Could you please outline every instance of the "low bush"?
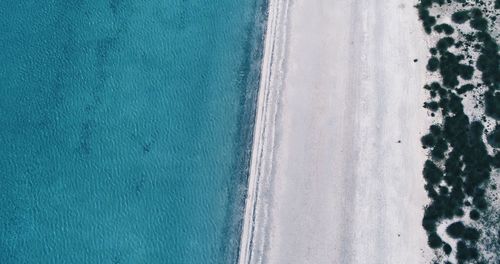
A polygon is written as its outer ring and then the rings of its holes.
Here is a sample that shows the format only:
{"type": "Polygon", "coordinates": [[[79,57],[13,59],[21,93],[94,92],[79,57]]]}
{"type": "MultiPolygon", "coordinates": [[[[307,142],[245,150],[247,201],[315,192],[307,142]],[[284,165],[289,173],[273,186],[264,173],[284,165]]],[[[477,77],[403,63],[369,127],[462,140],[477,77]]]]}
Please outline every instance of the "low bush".
{"type": "Polygon", "coordinates": [[[461,86],[459,86],[461,87],[457,89],[457,93],[459,94],[463,94],[469,91],[472,91],[475,87],[474,85],[470,84],[466,84],[461,86]]]}
{"type": "Polygon", "coordinates": [[[465,231],[465,227],[463,223],[460,221],[450,224],[446,229],[446,232],[450,237],[455,238],[462,238],[463,235],[465,231]]]}
{"type": "Polygon", "coordinates": [[[462,11],[458,11],[452,14],[452,18],[451,16],[452,21],[458,24],[462,24],[466,22],[466,21],[470,19],[469,15],[469,11],[465,11],[466,10],[462,11]]]}
{"type": "Polygon", "coordinates": [[[477,241],[478,240],[480,236],[480,232],[476,229],[471,227],[467,227],[464,232],[463,234],[463,238],[467,240],[477,241]]]}
{"type": "Polygon", "coordinates": [[[452,252],[452,248],[449,244],[445,243],[443,246],[443,251],[444,251],[446,255],[448,255],[452,252]]]}
{"type": "Polygon", "coordinates": [[[480,215],[479,211],[478,211],[474,209],[469,213],[469,217],[473,220],[479,220],[480,216],[480,215]]]}
{"type": "Polygon", "coordinates": [[[496,148],[500,148],[500,127],[498,124],[493,131],[493,132],[488,135],[487,138],[488,143],[492,146],[496,148]]]}
{"type": "Polygon", "coordinates": [[[432,57],[428,60],[427,67],[426,65],[427,70],[433,72],[438,70],[439,68],[439,61],[436,57],[432,57]]]}
{"type": "Polygon", "coordinates": [[[470,20],[470,26],[475,29],[481,31],[486,31],[488,27],[488,22],[485,18],[479,17],[470,20]]]}
{"type": "Polygon", "coordinates": [[[436,43],[436,49],[437,47],[438,51],[443,52],[445,51],[455,43],[454,39],[451,37],[445,37],[441,39],[436,43]]]}
{"type": "Polygon", "coordinates": [[[424,147],[433,147],[436,143],[436,138],[431,134],[426,134],[428,135],[424,135],[421,139],[421,142],[424,147]]]}
{"type": "Polygon", "coordinates": [[[497,120],[500,120],[500,94],[498,93],[494,93],[490,91],[486,91],[484,95],[485,105],[485,113],[489,116],[497,120]]]}
{"type": "Polygon", "coordinates": [[[436,184],[440,182],[443,176],[443,172],[431,161],[427,160],[424,165],[423,175],[427,182],[432,185],[432,184],[436,184]]]}
{"type": "Polygon", "coordinates": [[[433,232],[428,235],[428,243],[429,247],[430,247],[434,249],[439,248],[441,247],[443,242],[442,240],[437,233],[433,232]]]}

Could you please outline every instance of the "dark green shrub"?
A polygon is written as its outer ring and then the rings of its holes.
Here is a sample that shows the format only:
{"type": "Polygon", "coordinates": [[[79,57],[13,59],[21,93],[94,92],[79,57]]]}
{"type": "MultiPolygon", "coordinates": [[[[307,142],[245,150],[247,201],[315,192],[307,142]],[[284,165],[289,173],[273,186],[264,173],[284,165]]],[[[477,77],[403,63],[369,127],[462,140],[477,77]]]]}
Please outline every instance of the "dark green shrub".
{"type": "Polygon", "coordinates": [[[447,87],[452,88],[458,85],[459,83],[457,78],[459,74],[460,71],[459,66],[459,59],[453,54],[449,52],[445,51],[444,51],[442,56],[441,57],[439,68],[440,69],[440,73],[443,79],[443,84],[447,87]]]}
{"type": "Polygon", "coordinates": [[[473,247],[467,247],[464,241],[459,241],[457,244],[457,252],[456,257],[459,262],[457,263],[464,263],[464,261],[475,259],[479,258],[479,253],[477,249],[473,247]]]}
{"type": "Polygon", "coordinates": [[[457,93],[459,94],[463,94],[469,91],[472,91],[475,87],[474,85],[470,84],[466,84],[461,86],[459,86],[461,87],[457,89],[457,93]]]}
{"type": "Polygon", "coordinates": [[[445,97],[442,95],[440,95],[441,97],[440,101],[438,103],[439,106],[442,110],[443,115],[446,115],[448,113],[449,107],[449,100],[445,97]]]}
{"type": "Polygon", "coordinates": [[[469,247],[471,248],[468,248],[468,254],[470,259],[477,259],[479,257],[479,253],[477,249],[473,247],[469,247]]]}
{"type": "Polygon", "coordinates": [[[432,82],[429,87],[431,87],[429,88],[433,91],[438,91],[442,89],[441,85],[437,82],[432,82]]]}
{"type": "Polygon", "coordinates": [[[439,95],[442,99],[446,99],[446,95],[447,97],[448,91],[446,89],[442,88],[438,90],[437,90],[439,95]]]}
{"type": "Polygon", "coordinates": [[[466,245],[464,241],[460,241],[457,243],[457,247],[456,249],[457,251],[456,256],[459,261],[462,261],[467,260],[471,257],[469,253],[469,250],[466,245]]]}
{"type": "Polygon", "coordinates": [[[461,180],[459,177],[456,182],[454,184],[452,189],[450,193],[450,201],[453,202],[453,206],[458,206],[462,205],[465,196],[460,186],[461,180]]]}
{"type": "Polygon", "coordinates": [[[427,70],[433,72],[438,70],[439,66],[439,61],[436,57],[432,57],[428,60],[427,67],[426,65],[427,70]]]}
{"type": "Polygon", "coordinates": [[[440,94],[441,99],[439,100],[438,104],[441,109],[441,111],[444,117],[448,113],[449,107],[449,100],[445,97],[447,96],[443,95],[440,94]]]}
{"type": "Polygon", "coordinates": [[[493,131],[493,132],[488,135],[487,138],[488,143],[493,147],[498,148],[500,148],[500,127],[498,124],[493,131]]]}
{"type": "Polygon", "coordinates": [[[454,28],[448,24],[442,24],[443,30],[445,34],[450,35],[454,33],[454,28]]]}
{"type": "Polygon", "coordinates": [[[431,152],[432,157],[437,160],[440,160],[444,158],[445,157],[444,154],[448,149],[448,145],[446,141],[443,139],[441,138],[437,140],[437,141],[431,152]]]}
{"type": "Polygon", "coordinates": [[[458,24],[462,24],[466,22],[470,17],[469,16],[469,12],[467,11],[458,11],[454,13],[453,12],[451,19],[452,17],[452,21],[458,24]]]}
{"type": "Polygon", "coordinates": [[[451,224],[446,228],[446,232],[450,237],[455,238],[462,238],[463,235],[465,231],[465,227],[463,223],[459,221],[451,224]]]}
{"type": "Polygon", "coordinates": [[[419,19],[423,20],[430,16],[430,14],[427,8],[426,9],[422,3],[421,3],[418,9],[418,11],[419,19]]]}
{"type": "Polygon", "coordinates": [[[433,112],[437,111],[439,108],[439,106],[437,102],[435,101],[424,102],[424,107],[428,109],[433,112]]]}
{"type": "Polygon", "coordinates": [[[470,21],[470,26],[475,29],[481,31],[486,31],[488,27],[488,22],[485,18],[479,17],[477,18],[475,18],[470,21]]]}
{"type": "Polygon", "coordinates": [[[435,25],[434,28],[435,31],[439,33],[442,33],[443,31],[442,27],[439,23],[439,25],[435,25]]]}
{"type": "Polygon", "coordinates": [[[449,106],[449,110],[454,113],[457,114],[463,113],[463,107],[462,100],[460,97],[453,94],[450,94],[449,106]]]}
{"type": "Polygon", "coordinates": [[[476,229],[471,227],[467,227],[464,232],[463,234],[463,238],[467,240],[477,241],[478,240],[480,236],[480,232],[476,229]]]}
{"type": "Polygon", "coordinates": [[[474,8],[470,10],[470,14],[472,18],[479,18],[483,16],[483,15],[481,10],[477,8],[474,8]]]}
{"type": "MultiPolygon", "coordinates": [[[[460,176],[462,165],[463,165],[460,159],[461,155],[455,148],[454,150],[453,150],[449,153],[448,158],[445,163],[445,171],[447,175],[447,176],[451,176],[455,178],[460,176]]],[[[448,182],[447,181],[448,185],[453,185],[453,182],[448,182]]]]}
{"type": "Polygon", "coordinates": [[[476,35],[478,41],[486,43],[487,42],[494,41],[494,40],[490,34],[486,32],[478,32],[474,35],[476,35]]]}
{"type": "Polygon", "coordinates": [[[472,77],[474,72],[474,68],[471,66],[463,64],[460,64],[458,69],[460,77],[464,79],[465,80],[470,80],[472,77]]]}
{"type": "Polygon", "coordinates": [[[443,242],[442,240],[437,233],[433,232],[428,235],[428,243],[429,247],[433,248],[434,249],[441,247],[441,246],[443,242]]]}
{"type": "Polygon", "coordinates": [[[436,138],[431,134],[426,134],[428,135],[424,135],[421,139],[421,142],[424,147],[433,147],[436,143],[436,138]]]}
{"type": "Polygon", "coordinates": [[[436,220],[427,218],[427,220],[425,217],[422,221],[422,225],[424,229],[428,232],[431,232],[436,230],[436,220]]]}
{"type": "MultiPolygon", "coordinates": [[[[434,203],[432,203],[424,209],[424,216],[422,221],[422,225],[427,232],[435,232],[436,230],[436,223],[438,220],[442,215],[442,209],[434,203]]],[[[428,186],[426,185],[427,190],[428,186]]]]}
{"type": "Polygon", "coordinates": [[[459,208],[455,210],[455,215],[460,217],[464,216],[464,211],[460,208],[459,208]]]}
{"type": "Polygon", "coordinates": [[[445,51],[455,43],[454,39],[451,37],[445,37],[441,39],[436,43],[436,47],[440,52],[444,52],[445,51]]]}
{"type": "Polygon", "coordinates": [[[443,251],[444,251],[446,255],[448,255],[452,252],[452,248],[449,244],[445,243],[443,246],[443,251]]]}
{"type": "Polygon", "coordinates": [[[498,46],[494,40],[492,39],[490,35],[484,32],[478,32],[478,37],[483,43],[483,47],[479,56],[476,62],[476,68],[482,72],[482,81],[487,85],[492,85],[494,89],[499,89],[500,79],[500,56],[498,53],[498,46]]]}
{"type": "Polygon", "coordinates": [[[474,194],[472,194],[476,197],[485,197],[486,193],[485,189],[481,188],[476,188],[474,194]]]}
{"type": "Polygon", "coordinates": [[[434,124],[435,125],[431,125],[429,129],[432,135],[436,136],[440,136],[442,132],[441,129],[442,128],[438,125],[434,124]]]}
{"type": "Polygon", "coordinates": [[[432,26],[435,25],[436,21],[436,17],[430,16],[429,10],[428,12],[426,4],[425,2],[424,4],[422,0],[418,6],[418,11],[419,19],[422,20],[423,25],[424,29],[427,34],[430,34],[432,30],[432,26]]]}
{"type": "Polygon", "coordinates": [[[500,120],[500,94],[498,93],[494,93],[490,91],[486,91],[484,95],[485,105],[485,111],[487,115],[497,120],[500,120]]]}
{"type": "Polygon", "coordinates": [[[435,148],[431,151],[431,155],[434,160],[441,160],[445,158],[445,152],[441,149],[435,148]]]}
{"type": "Polygon", "coordinates": [[[429,184],[425,184],[424,187],[424,188],[427,192],[428,197],[431,199],[436,199],[440,196],[439,195],[435,189],[433,185],[429,184]]]}
{"type": "Polygon", "coordinates": [[[454,28],[451,26],[445,23],[437,25],[433,28],[439,33],[443,33],[443,32],[448,35],[450,35],[454,33],[454,28]]]}
{"type": "Polygon", "coordinates": [[[467,141],[467,130],[469,126],[469,121],[467,116],[463,113],[459,113],[454,116],[448,116],[444,118],[443,134],[445,138],[456,151],[456,153],[464,153],[467,141]]]}
{"type": "Polygon", "coordinates": [[[483,71],[487,70],[490,66],[491,63],[489,63],[491,59],[487,55],[483,54],[480,54],[478,58],[476,64],[476,68],[481,71],[483,71]]]}
{"type": "MultiPolygon", "coordinates": [[[[467,246],[460,244],[460,246],[459,247],[457,243],[457,254],[456,256],[460,264],[465,263],[472,263],[470,262],[464,262],[468,260],[476,259],[479,257],[479,253],[477,249],[473,247],[469,248],[467,248],[467,246]]],[[[477,264],[486,264],[483,262],[481,262],[477,264]]]]}
{"type": "Polygon", "coordinates": [[[429,184],[436,184],[440,182],[443,176],[443,172],[431,161],[427,160],[424,165],[423,173],[424,177],[429,184]]]}
{"type": "Polygon", "coordinates": [[[492,156],[490,161],[491,165],[491,166],[495,167],[493,168],[500,168],[500,152],[496,153],[493,157],[492,156]]]}
{"type": "Polygon", "coordinates": [[[473,204],[480,210],[486,210],[488,205],[488,203],[484,197],[479,197],[481,198],[474,198],[473,200],[473,204]]]}
{"type": "Polygon", "coordinates": [[[480,214],[479,211],[478,211],[474,209],[469,213],[469,217],[473,220],[478,220],[480,218],[480,214]]]}
{"type": "Polygon", "coordinates": [[[424,24],[428,25],[430,27],[436,24],[437,21],[435,17],[434,16],[430,16],[426,18],[424,22],[424,24]]]}

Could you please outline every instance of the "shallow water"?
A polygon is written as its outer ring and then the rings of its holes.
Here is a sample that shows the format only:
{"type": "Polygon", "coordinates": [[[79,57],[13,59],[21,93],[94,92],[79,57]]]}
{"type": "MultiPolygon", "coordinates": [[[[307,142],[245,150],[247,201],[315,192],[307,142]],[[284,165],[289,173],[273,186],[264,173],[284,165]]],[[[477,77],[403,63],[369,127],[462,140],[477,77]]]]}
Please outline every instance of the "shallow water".
{"type": "Polygon", "coordinates": [[[238,238],[238,216],[245,177],[254,100],[257,87],[261,28],[254,26],[263,13],[261,0],[221,1],[141,0],[77,1],[73,0],[25,1],[3,0],[0,5],[0,182],[0,263],[220,263],[233,260],[238,238]]]}

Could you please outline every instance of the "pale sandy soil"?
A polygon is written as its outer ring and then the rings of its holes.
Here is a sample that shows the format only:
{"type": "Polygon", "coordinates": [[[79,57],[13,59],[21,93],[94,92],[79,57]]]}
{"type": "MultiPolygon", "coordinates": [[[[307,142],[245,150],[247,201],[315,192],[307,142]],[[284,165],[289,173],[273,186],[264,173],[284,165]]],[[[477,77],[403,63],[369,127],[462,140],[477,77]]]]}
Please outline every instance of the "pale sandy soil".
{"type": "Polygon", "coordinates": [[[425,232],[421,226],[423,207],[427,202],[421,171],[425,157],[419,139],[426,131],[430,121],[422,105],[427,96],[422,87],[425,83],[427,54],[425,38],[412,1],[396,0],[292,0],[271,0],[256,124],[250,180],[240,254],[240,263],[427,263],[431,255],[427,248],[425,232]]]}

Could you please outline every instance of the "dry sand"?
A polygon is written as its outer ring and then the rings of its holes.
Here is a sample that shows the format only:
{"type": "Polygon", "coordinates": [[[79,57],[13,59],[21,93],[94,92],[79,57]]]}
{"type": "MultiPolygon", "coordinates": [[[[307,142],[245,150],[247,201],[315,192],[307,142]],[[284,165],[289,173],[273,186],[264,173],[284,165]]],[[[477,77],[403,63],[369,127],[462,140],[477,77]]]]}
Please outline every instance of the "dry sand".
{"type": "Polygon", "coordinates": [[[427,53],[424,35],[412,1],[396,0],[292,0],[271,0],[256,124],[248,193],[240,253],[240,263],[424,263],[431,257],[427,249],[425,232],[421,226],[423,207],[427,202],[421,171],[426,154],[420,147],[419,139],[425,132],[429,123],[423,104],[426,94],[422,87],[425,83],[427,53]]]}

